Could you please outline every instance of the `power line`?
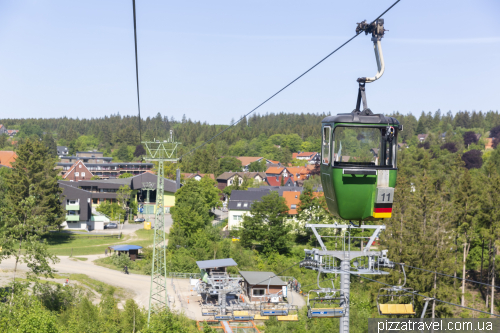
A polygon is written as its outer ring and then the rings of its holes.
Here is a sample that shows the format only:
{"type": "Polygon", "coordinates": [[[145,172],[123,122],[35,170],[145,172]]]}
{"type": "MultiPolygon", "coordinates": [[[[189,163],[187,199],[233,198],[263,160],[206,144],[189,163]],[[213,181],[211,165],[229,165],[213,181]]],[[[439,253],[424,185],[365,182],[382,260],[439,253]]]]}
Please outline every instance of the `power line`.
{"type": "MultiPolygon", "coordinates": [[[[363,32],[364,31],[360,31],[319,61],[296,78],[275,93],[261,103],[256,107],[247,113],[235,122],[202,144],[192,149],[188,152],[182,155],[180,158],[190,154],[196,150],[202,147],[216,138],[237,124],[242,120],[265,104],[280,93],[297,81],[308,73],[327,59],[339,50],[346,45],[363,32]]],[[[397,0],[381,14],[375,19],[371,22],[373,23],[384,15],[390,10],[398,3],[402,0],[397,0]]]]}
{"type": "Polygon", "coordinates": [[[416,267],[405,264],[395,263],[399,265],[404,265],[405,267],[409,267],[415,269],[428,272],[430,273],[434,273],[438,275],[449,277],[461,280],[465,280],[465,281],[483,285],[496,288],[500,288],[500,286],[494,286],[490,284],[484,283],[477,281],[471,280],[453,276],[447,274],[436,272],[438,271],[433,271],[416,267]]]}
{"type": "Polygon", "coordinates": [[[135,57],[136,77],[137,95],[138,111],[139,125],[140,143],[142,143],[141,119],[140,110],[140,101],[139,86],[138,65],[138,61],[137,40],[137,36],[136,19],[136,15],[135,0],[132,0],[133,8],[133,17],[134,31],[135,53],[135,57]]]}
{"type": "MultiPolygon", "coordinates": [[[[441,300],[417,293],[418,292],[412,292],[412,294],[414,294],[418,296],[427,298],[429,297],[436,301],[458,307],[470,310],[487,314],[492,315],[498,317],[500,317],[500,315],[498,315],[488,312],[460,305],[441,300]]],[[[387,284],[370,278],[359,275],[358,274],[346,271],[342,271],[344,272],[352,274],[350,275],[355,275],[368,280],[390,287],[396,287],[393,285],[387,284]]]]}

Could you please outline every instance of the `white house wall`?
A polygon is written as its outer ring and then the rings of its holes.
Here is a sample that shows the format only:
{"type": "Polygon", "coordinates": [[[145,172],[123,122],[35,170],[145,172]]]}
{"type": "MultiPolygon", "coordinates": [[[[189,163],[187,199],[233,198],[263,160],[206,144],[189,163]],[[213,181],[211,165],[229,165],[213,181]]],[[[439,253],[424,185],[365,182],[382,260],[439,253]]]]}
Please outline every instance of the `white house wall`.
{"type": "Polygon", "coordinates": [[[243,216],[248,215],[250,216],[250,212],[248,211],[234,210],[230,210],[228,213],[228,229],[231,230],[236,230],[240,228],[242,222],[243,216]]]}

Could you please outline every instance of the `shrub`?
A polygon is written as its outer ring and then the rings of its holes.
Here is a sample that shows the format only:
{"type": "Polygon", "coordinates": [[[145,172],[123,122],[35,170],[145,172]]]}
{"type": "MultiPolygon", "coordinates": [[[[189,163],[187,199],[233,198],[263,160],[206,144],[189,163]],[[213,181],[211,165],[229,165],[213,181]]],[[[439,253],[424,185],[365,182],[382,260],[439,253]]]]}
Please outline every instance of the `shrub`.
{"type": "Polygon", "coordinates": [[[463,137],[465,146],[467,146],[471,144],[474,144],[478,142],[478,139],[474,131],[468,131],[463,134],[463,137]]]}
{"type": "Polygon", "coordinates": [[[452,153],[454,153],[458,151],[458,148],[457,148],[455,143],[451,142],[449,142],[444,144],[440,147],[442,151],[444,149],[445,149],[452,153]]]}
{"type": "Polygon", "coordinates": [[[468,169],[477,168],[481,168],[482,164],[482,162],[481,151],[477,150],[470,150],[462,155],[462,159],[465,163],[465,167],[468,169]]]}

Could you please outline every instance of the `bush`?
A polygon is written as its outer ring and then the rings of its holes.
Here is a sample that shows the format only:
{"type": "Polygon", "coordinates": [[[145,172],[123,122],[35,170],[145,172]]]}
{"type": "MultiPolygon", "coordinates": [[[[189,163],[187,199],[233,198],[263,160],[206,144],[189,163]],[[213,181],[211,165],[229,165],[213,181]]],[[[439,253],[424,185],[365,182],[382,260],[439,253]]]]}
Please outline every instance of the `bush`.
{"type": "Polygon", "coordinates": [[[427,142],[420,143],[418,144],[418,148],[430,149],[430,142],[426,141],[427,142]]]}
{"type": "Polygon", "coordinates": [[[500,136],[500,126],[497,126],[493,128],[490,131],[490,138],[496,138],[500,136]]]}
{"type": "Polygon", "coordinates": [[[449,142],[444,144],[440,147],[442,151],[443,150],[445,149],[452,153],[456,153],[458,150],[455,143],[451,142],[449,142]]]}
{"type": "Polygon", "coordinates": [[[478,141],[478,139],[475,133],[476,132],[470,131],[463,133],[463,137],[465,146],[467,146],[471,144],[476,144],[478,141]]]}
{"type": "Polygon", "coordinates": [[[131,268],[131,264],[132,262],[129,257],[129,256],[125,254],[119,255],[114,254],[111,256],[113,265],[122,268],[125,266],[129,266],[127,267],[131,268]]]}
{"type": "Polygon", "coordinates": [[[462,159],[465,163],[465,167],[468,169],[477,168],[481,168],[482,164],[482,162],[481,151],[477,150],[470,150],[462,155],[462,159]]]}

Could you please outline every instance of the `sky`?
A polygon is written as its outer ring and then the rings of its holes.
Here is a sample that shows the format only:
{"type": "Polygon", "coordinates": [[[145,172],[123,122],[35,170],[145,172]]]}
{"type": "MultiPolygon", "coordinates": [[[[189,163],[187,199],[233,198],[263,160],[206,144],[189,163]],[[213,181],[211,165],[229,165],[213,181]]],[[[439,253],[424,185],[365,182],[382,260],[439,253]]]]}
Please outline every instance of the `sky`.
{"type": "MultiPolygon", "coordinates": [[[[357,22],[374,19],[395,1],[384,0],[330,1],[262,0],[243,1],[225,0],[200,1],[136,0],[141,106],[141,117],[154,116],[158,113],[180,120],[181,116],[214,124],[227,124],[251,110],[354,35],[357,22]]],[[[132,1],[102,0],[71,1],[65,0],[0,0],[0,118],[44,118],[63,117],[94,118],[112,114],[137,115],[132,1]]],[[[421,112],[487,111],[500,109],[499,86],[496,82],[500,74],[500,0],[403,0],[384,16],[387,32],[382,41],[386,70],[382,78],[366,86],[368,105],[375,113],[412,113],[418,117],[421,112]]],[[[353,111],[356,102],[358,77],[376,75],[376,65],[371,38],[362,34],[342,49],[258,110],[260,114],[275,112],[298,113],[341,113],[353,111]]]]}

